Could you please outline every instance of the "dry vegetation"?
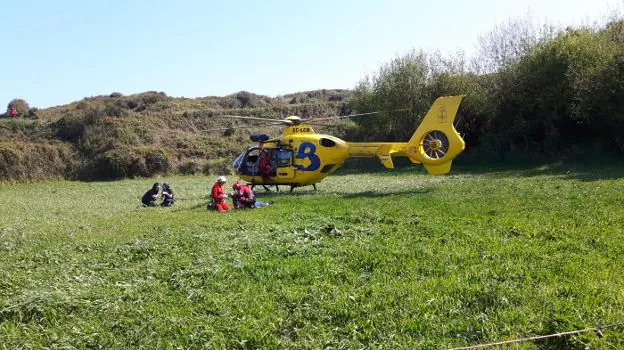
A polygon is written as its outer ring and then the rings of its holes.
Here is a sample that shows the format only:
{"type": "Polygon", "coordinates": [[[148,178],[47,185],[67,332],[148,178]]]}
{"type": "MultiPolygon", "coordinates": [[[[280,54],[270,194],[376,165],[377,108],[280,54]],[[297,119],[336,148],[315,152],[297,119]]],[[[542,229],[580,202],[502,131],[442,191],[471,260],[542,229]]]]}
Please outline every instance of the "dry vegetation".
{"type": "MultiPolygon", "coordinates": [[[[343,90],[320,90],[272,98],[242,92],[224,97],[210,97],[193,99],[168,97],[165,93],[151,92],[127,96],[115,92],[109,96],[92,97],[67,105],[36,111],[36,119],[25,118],[0,120],[0,162],[4,165],[0,174],[0,180],[24,180],[60,177],[75,179],[112,179],[141,176],[145,177],[166,173],[181,173],[185,174],[225,172],[229,161],[249,143],[250,130],[210,130],[239,125],[214,116],[224,114],[242,114],[275,118],[282,118],[294,114],[302,116],[323,116],[344,113],[350,92],[343,90]]],[[[276,133],[280,130],[271,128],[270,132],[276,133]]],[[[260,126],[256,131],[266,129],[260,126]]]]}

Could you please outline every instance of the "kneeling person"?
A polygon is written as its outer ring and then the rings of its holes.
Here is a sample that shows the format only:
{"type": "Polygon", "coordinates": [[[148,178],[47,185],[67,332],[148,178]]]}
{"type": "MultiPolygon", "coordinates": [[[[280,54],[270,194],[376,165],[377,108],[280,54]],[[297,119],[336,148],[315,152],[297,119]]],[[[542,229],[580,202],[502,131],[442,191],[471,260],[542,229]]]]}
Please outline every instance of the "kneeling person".
{"type": "Polygon", "coordinates": [[[154,183],[151,189],[144,193],[144,194],[141,200],[143,206],[156,206],[156,201],[160,193],[161,187],[162,186],[158,183],[154,183]]]}
{"type": "Polygon", "coordinates": [[[220,212],[224,212],[230,210],[230,208],[226,202],[227,194],[226,195],[223,188],[223,184],[225,184],[226,180],[224,176],[220,176],[217,181],[213,186],[211,192],[211,202],[208,206],[208,208],[216,209],[220,212]]]}
{"type": "Polygon", "coordinates": [[[248,185],[242,185],[237,182],[233,186],[234,192],[232,196],[234,208],[254,208],[255,206],[256,200],[255,196],[253,192],[248,185]]]}
{"type": "Polygon", "coordinates": [[[161,204],[161,206],[169,207],[170,206],[175,202],[174,197],[174,193],[172,189],[169,184],[165,183],[163,185],[162,197],[163,201],[161,204]]]}

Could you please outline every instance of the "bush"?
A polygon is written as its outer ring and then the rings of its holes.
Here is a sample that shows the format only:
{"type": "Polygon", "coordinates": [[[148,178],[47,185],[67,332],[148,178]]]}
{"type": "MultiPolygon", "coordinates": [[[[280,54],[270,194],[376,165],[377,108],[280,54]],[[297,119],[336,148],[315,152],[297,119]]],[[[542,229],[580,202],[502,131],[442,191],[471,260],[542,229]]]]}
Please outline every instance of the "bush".
{"type": "Polygon", "coordinates": [[[229,162],[224,159],[212,159],[214,160],[209,160],[203,165],[202,171],[204,175],[218,175],[231,174],[231,169],[229,165],[229,162]]]}
{"type": "Polygon", "coordinates": [[[160,149],[154,149],[146,148],[142,149],[122,148],[117,148],[105,152],[97,156],[87,171],[83,173],[83,177],[98,179],[114,179],[144,177],[151,177],[158,174],[164,174],[170,171],[171,165],[167,152],[160,149]]]}
{"type": "Polygon", "coordinates": [[[28,117],[30,109],[29,105],[26,101],[22,99],[17,98],[10,101],[7,106],[7,110],[14,108],[16,109],[17,113],[17,117],[24,118],[28,117]]]}
{"type": "Polygon", "coordinates": [[[141,150],[141,154],[145,160],[145,172],[140,175],[144,176],[149,177],[153,176],[157,174],[163,174],[168,173],[171,169],[171,163],[168,152],[162,149],[153,149],[150,148],[141,150]]]}
{"type": "Polygon", "coordinates": [[[378,111],[388,111],[373,116],[352,118],[358,125],[361,132],[360,138],[365,140],[388,141],[408,140],[435,99],[442,95],[461,93],[466,93],[466,88],[474,88],[475,84],[470,81],[470,76],[466,74],[462,68],[463,61],[444,60],[436,56],[430,56],[423,52],[412,51],[404,56],[396,58],[381,67],[377,75],[363,79],[356,87],[354,97],[350,106],[356,113],[378,111]],[[411,108],[409,112],[392,110],[411,108]]]}
{"type": "Polygon", "coordinates": [[[187,175],[193,175],[197,173],[202,169],[200,165],[195,161],[188,161],[178,166],[178,171],[180,174],[187,175]]]}
{"type": "Polygon", "coordinates": [[[103,113],[108,116],[119,117],[125,116],[129,113],[122,108],[114,104],[107,103],[104,108],[103,113]]]}
{"type": "Polygon", "coordinates": [[[230,124],[229,122],[227,129],[224,130],[223,135],[223,136],[227,137],[231,136],[235,134],[236,130],[231,122],[230,124]]]}
{"type": "Polygon", "coordinates": [[[29,119],[38,119],[38,113],[39,109],[35,107],[29,109],[28,116],[29,119]]]}
{"type": "Polygon", "coordinates": [[[84,132],[85,126],[84,122],[76,118],[70,118],[64,117],[59,120],[53,124],[53,128],[55,129],[55,133],[58,138],[64,141],[75,142],[79,140],[82,136],[84,132]]]}
{"type": "Polygon", "coordinates": [[[35,180],[48,179],[71,176],[77,168],[78,164],[76,155],[67,145],[59,144],[52,144],[25,142],[2,142],[0,145],[0,181],[15,180],[35,180]]]}

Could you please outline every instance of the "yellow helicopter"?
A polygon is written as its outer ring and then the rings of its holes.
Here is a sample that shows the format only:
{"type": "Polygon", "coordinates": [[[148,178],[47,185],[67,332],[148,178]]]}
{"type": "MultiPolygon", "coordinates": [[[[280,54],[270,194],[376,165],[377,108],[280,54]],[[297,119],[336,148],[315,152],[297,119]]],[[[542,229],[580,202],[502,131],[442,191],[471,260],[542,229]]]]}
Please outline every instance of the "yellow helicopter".
{"type": "Polygon", "coordinates": [[[337,117],[302,119],[296,116],[290,116],[283,120],[238,116],[221,116],[227,118],[271,122],[271,125],[287,125],[280,136],[271,139],[268,135],[252,135],[251,140],[258,143],[248,148],[235,158],[231,165],[238,176],[252,186],[261,185],[268,191],[270,186],[275,186],[278,192],[280,185],[289,186],[291,192],[297,187],[312,185],[316,190],[316,184],[339,169],[349,157],[377,157],[386,168],[394,168],[392,156],[406,156],[413,164],[422,164],[430,175],[447,174],[450,170],[452,161],[465,147],[464,141],[454,127],[454,121],[463,96],[447,96],[437,98],[408,142],[347,142],[331,135],[317,134],[309,123],[313,121],[329,120],[378,113],[374,112],[337,117]]]}

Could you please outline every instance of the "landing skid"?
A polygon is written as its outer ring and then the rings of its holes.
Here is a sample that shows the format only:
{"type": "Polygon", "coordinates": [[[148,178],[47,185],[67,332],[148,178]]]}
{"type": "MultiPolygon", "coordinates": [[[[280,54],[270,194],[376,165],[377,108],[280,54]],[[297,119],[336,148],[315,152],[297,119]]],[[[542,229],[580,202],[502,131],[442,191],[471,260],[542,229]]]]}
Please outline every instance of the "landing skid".
{"type": "MultiPolygon", "coordinates": [[[[267,192],[271,192],[270,186],[271,187],[273,185],[268,185],[260,184],[265,190],[267,192]]],[[[280,190],[279,185],[274,185],[276,188],[276,192],[280,192],[280,190]]],[[[252,192],[257,185],[258,184],[253,184],[254,185],[251,185],[252,192]]]]}
{"type": "MultiPolygon", "coordinates": [[[[291,185],[290,188],[289,194],[290,193],[292,193],[295,188],[298,187],[302,187],[300,186],[291,185]]],[[[316,184],[312,184],[313,187],[316,192],[317,190],[316,184]]]]}
{"type": "MultiPolygon", "coordinates": [[[[256,186],[262,186],[265,190],[267,192],[271,192],[271,187],[274,186],[275,186],[276,190],[276,192],[280,192],[280,188],[279,185],[275,184],[276,185],[255,184],[251,184],[251,190],[253,191],[256,186]]],[[[302,186],[294,185],[290,185],[290,188],[289,193],[292,193],[296,187],[304,187],[302,186]]],[[[311,185],[313,187],[316,192],[317,190],[316,183],[311,185]]]]}

